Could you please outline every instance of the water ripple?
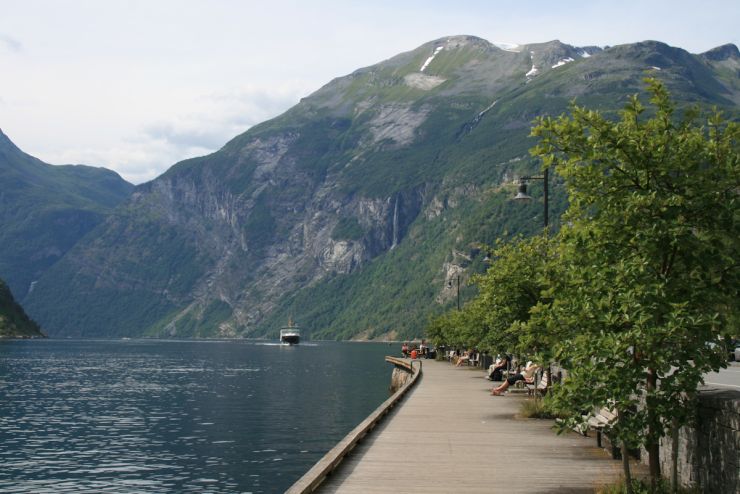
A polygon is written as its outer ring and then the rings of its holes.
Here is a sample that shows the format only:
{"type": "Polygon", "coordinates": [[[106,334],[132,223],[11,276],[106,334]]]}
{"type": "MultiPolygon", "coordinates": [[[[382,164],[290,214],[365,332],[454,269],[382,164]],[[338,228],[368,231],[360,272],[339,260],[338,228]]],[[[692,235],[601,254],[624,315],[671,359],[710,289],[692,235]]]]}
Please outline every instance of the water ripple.
{"type": "Polygon", "coordinates": [[[388,350],[386,345],[318,344],[288,348],[247,342],[79,341],[1,342],[0,349],[0,493],[137,493],[141,492],[190,493],[282,492],[386,397],[390,372],[381,359],[388,350]]]}

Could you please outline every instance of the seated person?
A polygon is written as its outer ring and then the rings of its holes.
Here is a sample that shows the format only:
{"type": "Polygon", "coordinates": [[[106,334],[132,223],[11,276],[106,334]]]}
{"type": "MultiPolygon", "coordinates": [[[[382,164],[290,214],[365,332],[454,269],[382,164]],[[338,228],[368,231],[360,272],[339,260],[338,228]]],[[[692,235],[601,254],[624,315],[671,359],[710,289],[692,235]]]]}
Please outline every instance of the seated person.
{"type": "Polygon", "coordinates": [[[464,363],[469,361],[473,353],[473,349],[468,349],[470,350],[465,351],[458,359],[456,366],[457,367],[461,366],[464,363]]]}
{"type": "Polygon", "coordinates": [[[492,389],[491,394],[497,396],[499,396],[508,389],[509,386],[512,385],[521,380],[530,383],[534,382],[534,373],[541,367],[530,360],[522,372],[509,377],[499,387],[492,389]]]}
{"type": "Polygon", "coordinates": [[[494,364],[489,367],[487,379],[494,381],[500,381],[502,377],[502,372],[507,369],[511,358],[507,355],[502,356],[504,357],[499,356],[494,364]]]}

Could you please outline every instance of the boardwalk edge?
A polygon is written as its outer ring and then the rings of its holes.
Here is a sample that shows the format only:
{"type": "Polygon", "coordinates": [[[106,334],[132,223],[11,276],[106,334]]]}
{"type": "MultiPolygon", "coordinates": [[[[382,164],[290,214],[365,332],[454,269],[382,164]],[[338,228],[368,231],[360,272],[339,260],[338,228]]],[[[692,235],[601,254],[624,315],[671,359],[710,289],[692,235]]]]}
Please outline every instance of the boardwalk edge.
{"type": "Polygon", "coordinates": [[[331,472],[339,465],[346,455],[352,451],[357,443],[369,433],[388,413],[416,383],[421,374],[422,362],[416,361],[419,365],[415,367],[413,361],[386,356],[385,361],[412,372],[412,376],[406,384],[399,389],[377,408],[364,420],[344,437],[339,443],[323,456],[317,463],[286,491],[286,494],[302,494],[314,492],[331,472]]]}

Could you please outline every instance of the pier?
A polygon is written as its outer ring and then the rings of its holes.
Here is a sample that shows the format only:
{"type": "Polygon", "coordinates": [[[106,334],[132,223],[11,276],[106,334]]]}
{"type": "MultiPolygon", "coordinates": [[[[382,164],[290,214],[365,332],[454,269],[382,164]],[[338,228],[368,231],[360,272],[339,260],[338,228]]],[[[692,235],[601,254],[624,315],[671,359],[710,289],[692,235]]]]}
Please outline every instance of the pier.
{"type": "Polygon", "coordinates": [[[373,430],[356,443],[337,468],[318,485],[318,493],[451,492],[480,493],[592,493],[595,487],[617,481],[621,473],[621,462],[611,459],[607,453],[595,446],[595,440],[570,432],[559,436],[552,430],[553,420],[524,419],[517,417],[521,402],[527,395],[490,396],[491,383],[485,379],[483,371],[464,367],[456,368],[448,363],[426,360],[423,364],[423,374],[416,384],[373,430]]]}

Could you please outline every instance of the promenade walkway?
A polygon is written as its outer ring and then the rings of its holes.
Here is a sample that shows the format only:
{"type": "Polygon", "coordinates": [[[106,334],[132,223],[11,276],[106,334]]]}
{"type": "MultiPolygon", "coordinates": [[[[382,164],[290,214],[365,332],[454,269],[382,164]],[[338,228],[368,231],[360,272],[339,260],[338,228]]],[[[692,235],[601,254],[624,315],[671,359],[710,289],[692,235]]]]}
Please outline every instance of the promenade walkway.
{"type": "Polygon", "coordinates": [[[504,397],[493,397],[488,394],[492,384],[485,379],[483,371],[452,367],[449,363],[426,360],[423,365],[423,378],[397,408],[367,437],[353,451],[318,490],[323,493],[478,493],[592,493],[595,486],[615,481],[621,473],[621,462],[613,460],[603,451],[595,447],[595,440],[573,433],[557,436],[550,428],[553,421],[516,418],[523,396],[510,394],[504,397]]]}

